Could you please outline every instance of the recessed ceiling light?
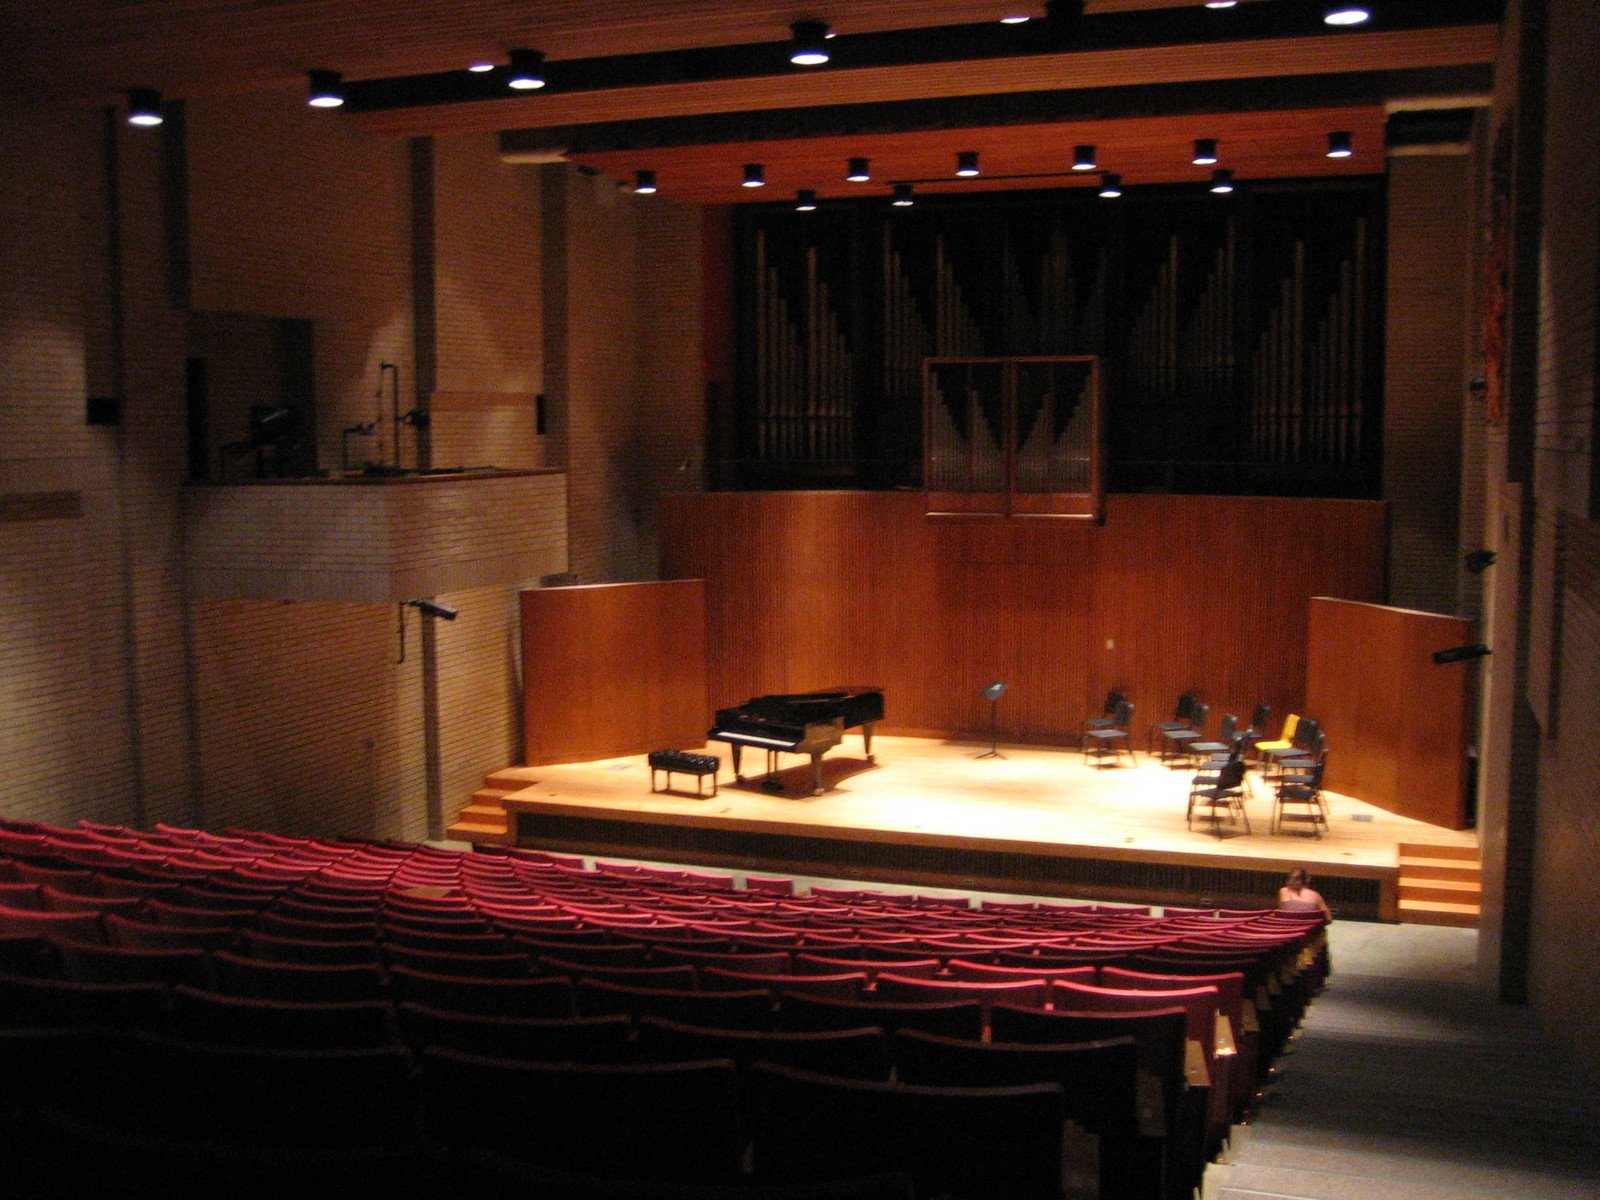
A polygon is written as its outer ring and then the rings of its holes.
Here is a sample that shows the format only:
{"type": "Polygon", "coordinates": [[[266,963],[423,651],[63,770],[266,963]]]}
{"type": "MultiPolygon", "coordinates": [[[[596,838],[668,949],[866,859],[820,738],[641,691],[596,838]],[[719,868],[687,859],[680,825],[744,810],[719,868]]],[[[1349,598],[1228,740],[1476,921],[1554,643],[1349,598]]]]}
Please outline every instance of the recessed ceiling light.
{"type": "Polygon", "coordinates": [[[746,163],[743,168],[742,186],[748,188],[757,188],[765,185],[764,168],[761,163],[746,163]]]}
{"type": "Polygon", "coordinates": [[[1192,163],[1196,165],[1212,165],[1219,161],[1216,139],[1206,138],[1194,139],[1192,163]]]}
{"type": "Polygon", "coordinates": [[[827,63],[831,56],[825,45],[829,31],[825,22],[813,20],[795,21],[791,26],[793,44],[789,62],[801,66],[815,66],[827,63]]]}
{"type": "Polygon", "coordinates": [[[522,48],[509,51],[509,66],[507,76],[507,86],[515,90],[531,90],[543,88],[546,82],[544,75],[544,54],[538,50],[522,48]]]}
{"type": "Polygon", "coordinates": [[[870,160],[865,157],[852,157],[848,161],[846,180],[852,182],[866,182],[870,180],[870,160]]]}
{"type": "Polygon", "coordinates": [[[339,72],[328,70],[309,70],[308,75],[308,105],[320,108],[333,108],[341,106],[345,102],[342,84],[342,78],[339,72]]]}
{"type": "Polygon", "coordinates": [[[1346,27],[1362,24],[1371,18],[1371,8],[1363,4],[1349,3],[1333,5],[1324,13],[1324,23],[1331,26],[1346,27]]]}
{"type": "Polygon", "coordinates": [[[140,89],[128,90],[128,124],[144,128],[156,127],[164,123],[164,118],[161,108],[161,94],[156,89],[140,89]]]}

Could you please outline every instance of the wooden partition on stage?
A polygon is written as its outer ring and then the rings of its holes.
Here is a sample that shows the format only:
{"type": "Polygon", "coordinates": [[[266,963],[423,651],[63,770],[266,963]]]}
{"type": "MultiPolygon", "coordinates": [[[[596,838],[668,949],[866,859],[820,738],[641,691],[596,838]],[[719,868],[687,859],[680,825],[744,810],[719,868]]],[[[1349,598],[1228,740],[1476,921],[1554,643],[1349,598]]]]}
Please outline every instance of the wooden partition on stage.
{"type": "Polygon", "coordinates": [[[1436,665],[1433,652],[1472,641],[1472,624],[1463,618],[1316,596],[1310,603],[1306,712],[1327,730],[1330,750],[1324,783],[1332,789],[1400,815],[1456,830],[1466,828],[1465,801],[1467,762],[1470,662],[1436,665]]]}
{"type": "Polygon", "coordinates": [[[539,589],[521,592],[521,631],[523,670],[525,765],[581,761],[644,753],[660,747],[699,748],[704,742],[711,715],[707,704],[705,595],[700,579],[666,582],[539,589]]]}
{"type": "Polygon", "coordinates": [[[978,690],[995,679],[1011,685],[997,709],[1002,739],[1075,743],[1082,718],[1100,707],[1108,687],[1123,686],[1136,704],[1136,729],[1169,717],[1179,692],[1196,686],[1216,716],[1228,710],[1247,720],[1256,702],[1271,703],[1278,715],[1304,701],[1307,604],[1314,594],[1378,601],[1384,593],[1385,506],[1362,501],[1148,495],[1110,495],[1104,525],[1041,518],[929,520],[921,492],[761,492],[663,496],[661,530],[663,576],[705,579],[711,709],[759,695],[857,683],[885,687],[887,729],[902,733],[987,735],[989,709],[978,690]]]}

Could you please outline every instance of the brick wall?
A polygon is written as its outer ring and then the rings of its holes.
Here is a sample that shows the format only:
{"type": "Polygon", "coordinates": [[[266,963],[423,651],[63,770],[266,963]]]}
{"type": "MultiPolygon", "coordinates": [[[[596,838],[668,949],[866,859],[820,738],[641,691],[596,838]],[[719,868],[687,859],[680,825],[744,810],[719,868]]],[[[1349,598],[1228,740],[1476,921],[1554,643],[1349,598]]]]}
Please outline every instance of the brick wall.
{"type": "Polygon", "coordinates": [[[1391,158],[1389,165],[1388,273],[1386,312],[1383,496],[1390,502],[1389,596],[1392,604],[1451,615],[1457,612],[1462,399],[1465,391],[1463,351],[1470,265],[1472,191],[1470,162],[1466,155],[1391,158]]]}

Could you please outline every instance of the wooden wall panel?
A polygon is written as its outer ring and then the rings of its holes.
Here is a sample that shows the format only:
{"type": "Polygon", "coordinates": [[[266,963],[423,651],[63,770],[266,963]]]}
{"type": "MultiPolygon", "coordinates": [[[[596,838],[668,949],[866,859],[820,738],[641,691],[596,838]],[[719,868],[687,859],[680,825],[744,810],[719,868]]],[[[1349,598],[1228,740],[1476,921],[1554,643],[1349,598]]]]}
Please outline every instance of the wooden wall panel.
{"type": "Polygon", "coordinates": [[[1002,738],[1068,743],[1110,686],[1127,687],[1145,724],[1168,711],[1183,688],[1198,687],[1214,708],[1247,718],[1255,702],[1271,702],[1278,714],[1304,703],[1307,605],[1312,594],[1376,601],[1383,595],[1384,507],[1368,502],[1216,497],[1112,496],[1105,525],[1043,519],[927,519],[917,492],[776,492],[676,495],[663,501],[663,575],[706,580],[709,711],[761,694],[849,684],[879,684],[886,691],[886,727],[902,733],[985,735],[990,713],[977,691],[996,678],[1013,685],[998,709],[1002,738]]]}
{"type": "Polygon", "coordinates": [[[706,626],[703,587],[698,579],[669,582],[531,590],[521,593],[526,765],[587,760],[644,752],[661,747],[697,747],[702,744],[711,714],[706,701],[706,626]]]}
{"type": "Polygon", "coordinates": [[[1464,829],[1469,673],[1477,668],[1473,663],[1433,664],[1432,652],[1471,640],[1472,623],[1459,617],[1317,597],[1309,602],[1309,660],[1306,708],[1327,730],[1330,749],[1325,782],[1333,789],[1400,815],[1455,829],[1464,829]]]}

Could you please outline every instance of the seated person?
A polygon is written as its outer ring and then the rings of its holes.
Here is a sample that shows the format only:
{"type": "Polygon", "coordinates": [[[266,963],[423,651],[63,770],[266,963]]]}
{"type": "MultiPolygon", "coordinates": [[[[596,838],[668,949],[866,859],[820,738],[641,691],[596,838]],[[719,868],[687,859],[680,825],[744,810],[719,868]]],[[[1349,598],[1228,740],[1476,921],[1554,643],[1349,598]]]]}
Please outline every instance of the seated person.
{"type": "Polygon", "coordinates": [[[1309,886],[1309,876],[1303,868],[1296,867],[1288,875],[1285,886],[1280,888],[1278,906],[1281,911],[1292,912],[1320,912],[1325,920],[1332,920],[1332,914],[1324,898],[1309,886]]]}

